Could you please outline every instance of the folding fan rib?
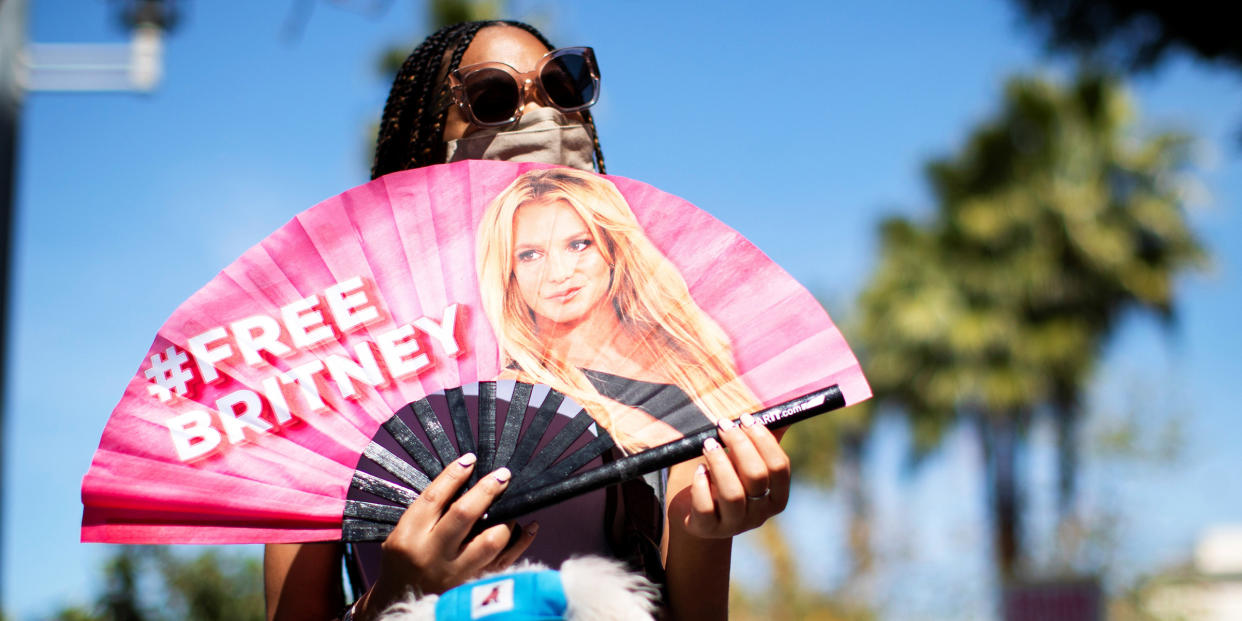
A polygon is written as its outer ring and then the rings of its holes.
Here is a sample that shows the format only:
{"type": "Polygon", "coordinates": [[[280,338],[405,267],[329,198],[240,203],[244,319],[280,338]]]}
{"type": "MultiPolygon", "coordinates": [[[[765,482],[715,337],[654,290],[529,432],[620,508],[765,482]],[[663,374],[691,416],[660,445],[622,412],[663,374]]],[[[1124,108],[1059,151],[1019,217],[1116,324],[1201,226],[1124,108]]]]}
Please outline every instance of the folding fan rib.
{"type": "Polygon", "coordinates": [[[719,251],[734,258],[740,265],[735,269],[729,269],[729,278],[720,278],[716,271],[720,267],[707,264],[702,269],[689,272],[687,281],[696,299],[705,310],[717,317],[717,321],[725,325],[746,321],[775,311],[777,316],[793,313],[791,309],[779,306],[787,297],[805,290],[783,270],[742,237],[735,235],[728,237],[728,244],[722,244],[719,251]],[[738,304],[737,300],[746,300],[747,304],[738,304]]]}
{"type": "Polygon", "coordinates": [[[434,454],[415,436],[413,432],[400,417],[395,415],[383,424],[383,428],[387,431],[414,461],[426,476],[432,478],[438,476],[442,469],[442,464],[434,454]]]}
{"type": "MultiPolygon", "coordinates": [[[[677,265],[689,284],[692,279],[687,273],[698,274],[711,271],[712,266],[719,267],[721,262],[732,262],[729,255],[721,253],[718,244],[731,242],[731,238],[740,235],[709,214],[678,197],[667,194],[640,182],[613,177],[609,177],[633,210],[646,235],[670,261],[677,265]]],[[[729,266],[736,269],[742,264],[729,266]]]]}
{"type": "Polygon", "coordinates": [[[566,450],[595,422],[586,411],[579,408],[578,413],[559,431],[530,459],[522,470],[520,481],[524,483],[527,479],[534,479],[545,472],[555,461],[565,455],[566,450]]]}
{"type": "MultiPolygon", "coordinates": [[[[260,269],[244,270],[244,274],[281,274],[287,284],[285,299],[276,301],[281,305],[320,293],[330,287],[355,276],[371,278],[371,269],[353,271],[348,267],[332,266],[332,244],[316,238],[316,223],[329,213],[340,217],[339,200],[329,199],[298,216],[255,249],[256,259],[267,260],[265,265],[255,265],[260,269]]],[[[384,393],[366,385],[354,384],[353,389],[361,392],[362,397],[355,400],[340,399],[331,391],[319,396],[326,397],[330,408],[348,420],[362,433],[369,436],[391,410],[386,406],[384,393]],[[361,418],[355,412],[366,413],[361,418]]],[[[338,338],[317,346],[312,352],[321,359],[328,354],[334,354],[353,360],[355,355],[351,348],[372,338],[368,330],[358,334],[338,335],[338,338]]]]}
{"type": "MultiPolygon", "coordinates": [[[[261,312],[271,316],[279,316],[278,306],[248,277],[256,270],[246,271],[244,265],[262,268],[266,258],[270,260],[268,275],[285,274],[260,244],[250,249],[242,260],[229,267],[178,309],[160,332],[169,342],[187,351],[190,337],[203,331],[220,326],[226,326],[242,317],[261,312]],[[239,312],[238,299],[249,301],[252,306],[246,313],[239,312]],[[230,303],[216,302],[226,299],[230,303]]],[[[268,359],[269,364],[254,367],[238,361],[224,360],[213,365],[221,375],[233,380],[232,385],[246,386],[257,393],[262,393],[261,384],[264,378],[290,369],[291,362],[283,359],[268,359]]],[[[324,416],[306,412],[300,408],[294,408],[300,420],[330,436],[340,436],[343,423],[358,433],[369,436],[369,429],[378,426],[378,421],[351,421],[351,416],[324,416]]],[[[209,409],[214,410],[213,400],[224,395],[213,385],[200,385],[192,400],[209,409]]],[[[285,278],[283,286],[299,293],[298,297],[290,297],[290,300],[299,299],[303,290],[297,284],[285,278]]],[[[281,280],[273,278],[266,284],[270,288],[278,284],[281,280]]],[[[152,352],[162,347],[158,341],[152,352]]],[[[325,450],[332,454],[332,448],[325,446],[325,450]]],[[[348,438],[354,434],[347,433],[342,436],[348,438]]],[[[140,400],[146,397],[142,390],[140,400]]]]}
{"type": "MultiPolygon", "coordinates": [[[[475,272],[477,285],[477,226],[491,201],[512,182],[517,170],[523,170],[516,164],[509,164],[503,167],[477,166],[475,161],[468,161],[464,166],[466,185],[469,189],[469,217],[472,224],[470,230],[472,239],[470,255],[471,272],[475,272]]],[[[498,378],[502,371],[496,336],[488,319],[481,311],[481,302],[473,308],[480,309],[470,323],[470,342],[474,344],[473,351],[477,377],[481,380],[490,380],[498,378]]],[[[473,299],[480,299],[480,295],[476,292],[473,299]]]]}
{"type": "MultiPolygon", "coordinates": [[[[439,318],[442,310],[454,302],[467,302],[448,298],[444,283],[445,263],[462,264],[461,258],[451,255],[451,246],[438,238],[435,221],[440,215],[436,198],[424,184],[394,186],[389,180],[394,176],[389,176],[382,179],[388,200],[394,205],[393,212],[405,258],[405,264],[417,289],[419,313],[439,318]]],[[[431,394],[444,387],[460,385],[457,359],[445,364],[439,364],[417,377],[422,395],[431,394]]],[[[415,382],[402,383],[403,396],[414,397],[405,386],[412,386],[415,382]]],[[[406,398],[407,402],[416,398],[406,398]]]]}
{"type": "Polygon", "coordinates": [[[548,446],[540,451],[539,456],[548,455],[534,461],[526,467],[520,482],[523,489],[536,488],[566,478],[614,447],[615,443],[609,434],[604,433],[594,436],[585,444],[576,449],[567,451],[569,445],[579,440],[591,423],[589,414],[583,410],[562,432],[576,426],[576,435],[570,438],[564,449],[559,449],[555,445],[562,442],[558,435],[548,446]],[[577,425],[582,419],[588,419],[585,424],[577,425]]]}
{"type": "Polygon", "coordinates": [[[225,526],[218,522],[209,524],[144,524],[140,522],[141,516],[136,514],[133,523],[123,523],[115,520],[107,521],[89,512],[83,517],[82,542],[129,544],[242,544],[259,542],[272,543],[293,543],[297,542],[334,541],[339,537],[340,527],[335,525],[305,528],[291,528],[281,524],[271,525],[259,522],[240,520],[228,521],[225,526]]]}
{"type": "MultiPolygon", "coordinates": [[[[452,191],[429,196],[436,214],[431,223],[442,259],[449,258],[450,262],[441,261],[441,290],[448,302],[469,300],[471,305],[479,303],[478,285],[475,273],[475,224],[471,207],[470,167],[465,167],[464,177],[454,169],[441,167],[428,171],[426,187],[452,187],[452,191]]],[[[491,377],[480,378],[477,374],[477,365],[473,358],[478,350],[470,346],[456,357],[455,373],[450,384],[449,373],[445,374],[446,386],[459,386],[491,377]]],[[[470,316],[467,321],[479,321],[485,318],[470,316]]]]}
{"type": "Polygon", "coordinates": [[[532,385],[527,383],[509,380],[497,384],[497,398],[507,402],[505,419],[492,464],[486,471],[490,471],[502,466],[508,466],[517,445],[524,417],[518,414],[525,411],[530,401],[532,393],[532,385]],[[509,399],[503,399],[502,395],[506,392],[511,392],[509,399]]]}
{"type": "MultiPolygon", "coordinates": [[[[320,391],[320,397],[328,407],[328,412],[307,411],[307,407],[301,406],[294,407],[294,414],[308,426],[328,437],[338,438],[344,442],[347,452],[356,451],[356,447],[347,442],[351,437],[362,438],[369,437],[382,419],[379,407],[371,406],[375,413],[368,416],[358,416],[353,413],[359,410],[359,402],[341,399],[320,391]]],[[[234,378],[238,384],[250,386],[252,390],[261,391],[258,387],[265,376],[286,371],[294,364],[303,363],[309,358],[304,354],[288,360],[277,359],[275,364],[265,370],[251,369],[244,365],[224,363],[216,366],[223,374],[241,374],[234,378]]],[[[256,272],[239,267],[234,272],[227,269],[220,277],[229,279],[252,299],[259,298],[261,289],[247,277],[256,272]]],[[[322,288],[311,284],[294,282],[287,278],[282,283],[287,292],[286,302],[301,298],[322,288]]],[[[338,344],[328,344],[308,353],[318,358],[326,353],[350,354],[338,344]]],[[[265,247],[256,247],[246,254],[253,261],[261,261],[265,258],[271,258],[265,247]]],[[[286,273],[278,267],[279,263],[273,257],[270,264],[274,267],[266,273],[286,273]]],[[[330,443],[316,442],[327,453],[336,453],[330,443]]],[[[293,435],[303,435],[308,431],[294,428],[293,435]]],[[[278,315],[278,311],[272,307],[267,307],[266,312],[278,315]]],[[[266,288],[271,289],[278,281],[271,279],[266,288]]],[[[302,399],[294,389],[294,399],[302,399]]],[[[371,400],[361,400],[361,404],[370,404],[371,400]]],[[[351,457],[343,457],[349,461],[351,457]]]]}
{"type": "MultiPolygon", "coordinates": [[[[359,276],[369,283],[376,283],[375,272],[384,267],[369,264],[363,236],[353,225],[348,205],[356,203],[355,196],[359,194],[369,194],[369,187],[365,186],[323,202],[295,218],[291,225],[296,223],[305,235],[307,242],[317,253],[327,273],[327,282],[322,288],[359,276]],[[349,223],[347,227],[341,226],[342,222],[349,223]]],[[[337,339],[326,344],[326,349],[353,360],[353,347],[360,344],[377,342],[379,334],[397,327],[397,322],[389,321],[392,317],[387,292],[373,288],[368,291],[380,299],[374,300],[383,320],[365,324],[358,329],[347,334],[338,334],[337,339]]],[[[329,396],[338,402],[337,408],[344,414],[357,410],[365,411],[369,420],[355,422],[359,427],[372,432],[391,412],[398,399],[386,394],[386,390],[364,385],[355,387],[363,397],[346,404],[344,398],[329,390],[329,396]]]]}
{"type": "Polygon", "coordinates": [[[599,457],[616,446],[614,440],[605,432],[593,438],[586,446],[565,456],[532,480],[528,487],[537,488],[557,482],[577,472],[593,460],[599,457]]]}
{"type": "Polygon", "coordinates": [[[564,399],[563,394],[551,390],[542,400],[534,399],[539,405],[537,410],[526,426],[511,457],[503,465],[512,471],[519,472],[526,468],[539,443],[564,399]]]}
{"type": "Polygon", "coordinates": [[[407,506],[414,502],[418,496],[413,490],[400,486],[360,470],[354,473],[350,487],[384,498],[392,502],[407,506]]]}
{"type": "MultiPolygon", "coordinates": [[[[351,434],[333,436],[330,441],[307,442],[305,429],[301,430],[303,438],[301,443],[289,441],[279,433],[248,437],[245,451],[221,449],[223,456],[192,464],[184,462],[174,454],[168,426],[164,422],[179,411],[146,397],[144,381],[134,378],[129,386],[120,406],[127,407],[128,416],[111,418],[100,445],[100,450],[111,450],[164,461],[183,468],[199,470],[233,470],[270,478],[275,477],[312,483],[318,480],[329,481],[339,478],[353,463],[345,464],[330,457],[333,448],[354,443],[360,448],[367,438],[351,434]],[[319,450],[311,450],[307,445],[319,445],[319,450]],[[260,467],[270,462],[271,467],[260,467]]],[[[214,408],[203,406],[204,411],[215,412],[214,408]]]]}
{"type": "MultiPolygon", "coordinates": [[[[388,315],[394,321],[385,325],[385,329],[396,327],[399,318],[404,324],[418,317],[428,316],[440,321],[444,308],[426,308],[422,306],[416,282],[408,266],[392,200],[388,196],[384,181],[357,188],[343,196],[346,213],[353,229],[360,232],[358,236],[359,247],[371,269],[371,275],[377,292],[388,315]]],[[[427,390],[430,386],[411,385],[411,389],[390,385],[378,391],[387,410],[378,417],[381,421],[405,404],[437,389],[427,390]]]]}
{"type": "Polygon", "coordinates": [[[378,522],[390,524],[396,524],[404,512],[404,508],[395,507],[381,504],[350,500],[345,502],[344,517],[357,519],[372,522],[378,522]]]}
{"type": "MultiPolygon", "coordinates": [[[[278,443],[289,440],[299,445],[313,447],[318,454],[343,466],[352,466],[357,454],[369,437],[341,417],[328,413],[311,413],[298,413],[293,422],[278,429],[274,426],[270,433],[259,434],[252,439],[249,431],[245,432],[252,442],[278,443]]],[[[152,441],[151,448],[159,447],[167,460],[180,461],[174,454],[169,429],[165,423],[173,415],[196,409],[221,416],[215,404],[207,403],[213,395],[206,393],[192,401],[155,406],[151,405],[152,400],[146,393],[144,380],[137,377],[132,380],[121,403],[135,418],[145,419],[153,425],[150,432],[143,439],[152,441]]],[[[230,440],[221,439],[220,447],[231,445],[230,440]]]]}
{"type": "MultiPolygon", "coordinates": [[[[377,181],[384,196],[384,202],[391,214],[396,243],[393,260],[396,272],[403,275],[408,286],[405,295],[392,295],[388,301],[394,316],[413,317],[425,315],[434,304],[428,304],[424,291],[422,274],[415,269],[417,261],[432,260],[431,254],[424,256],[414,256],[411,246],[417,243],[407,239],[407,232],[415,229],[429,214],[424,213],[423,205],[416,202],[398,186],[395,192],[391,182],[393,174],[377,181]]],[[[440,383],[436,378],[420,376],[417,382],[399,382],[393,387],[398,396],[398,401],[403,404],[419,399],[439,389],[440,383]]],[[[396,178],[408,173],[395,173],[396,178]]],[[[438,271],[438,267],[429,271],[438,271]]],[[[396,291],[402,290],[399,286],[396,291]]]]}
{"type": "Polygon", "coordinates": [[[479,467],[477,467],[476,472],[487,473],[493,470],[492,465],[496,451],[496,385],[494,381],[483,381],[478,384],[479,392],[477,396],[477,421],[478,433],[477,450],[479,467]]]}
{"type": "Polygon", "coordinates": [[[248,520],[240,520],[223,524],[151,524],[106,522],[98,518],[91,509],[87,508],[83,518],[82,541],[125,544],[245,544],[261,542],[266,543],[291,543],[340,541],[342,530],[339,524],[314,528],[291,528],[280,525],[269,525],[248,520]]]}
{"type": "Polygon", "coordinates": [[[130,441],[112,440],[100,446],[100,454],[112,453],[131,456],[136,460],[147,460],[166,464],[170,468],[196,473],[208,472],[230,477],[254,480],[258,482],[287,484],[295,488],[332,495],[338,494],[341,478],[347,478],[354,466],[346,466],[318,454],[314,449],[274,435],[253,439],[246,443],[221,449],[214,454],[193,462],[184,462],[172,455],[170,449],[151,447],[160,444],[142,438],[149,435],[148,431],[164,426],[137,416],[128,417],[124,428],[112,428],[119,434],[127,434],[136,440],[130,441]]]}
{"type": "MultiPolygon", "coordinates": [[[[293,266],[286,267],[267,246],[261,245],[243,257],[251,261],[238,261],[222,272],[222,277],[229,277],[241,287],[250,292],[253,300],[263,293],[269,305],[268,310],[271,316],[280,317],[279,306],[319,293],[336,282],[330,280],[313,280],[307,275],[311,270],[302,271],[293,266]],[[278,287],[280,291],[274,295],[270,292],[278,287]],[[281,278],[277,280],[271,277],[277,273],[281,278]]],[[[337,402],[327,403],[335,412],[343,415],[362,433],[367,436],[382,418],[379,407],[370,406],[369,417],[358,417],[351,415],[354,410],[367,410],[372,400],[364,399],[359,403],[353,403],[342,409],[337,402]]],[[[343,343],[333,340],[293,357],[278,360],[279,364],[274,366],[283,372],[311,357],[321,359],[327,354],[341,355],[352,359],[354,354],[343,343]]],[[[296,220],[289,223],[285,228],[298,228],[296,220]]]]}
{"type": "MultiPolygon", "coordinates": [[[[450,237],[453,241],[451,256],[458,257],[460,262],[450,266],[455,269],[445,272],[445,294],[451,299],[471,300],[466,309],[481,309],[481,298],[475,273],[476,224],[486,202],[493,194],[478,185],[486,182],[486,176],[476,174],[477,169],[468,164],[451,172],[438,170],[428,172],[431,185],[450,185],[455,188],[453,194],[432,199],[437,208],[437,216],[434,221],[436,238],[442,240],[450,237]],[[481,189],[483,196],[476,194],[475,189],[481,189]]],[[[486,317],[468,312],[465,334],[470,345],[457,359],[460,386],[475,381],[495,379],[500,372],[499,363],[488,341],[494,341],[486,317]]],[[[472,472],[471,484],[478,477],[472,472]]]]}
{"type": "Polygon", "coordinates": [[[463,392],[460,387],[446,388],[444,394],[448,404],[448,408],[455,435],[458,454],[476,453],[477,449],[468,410],[463,392]]]}
{"type": "Polygon", "coordinates": [[[748,370],[745,377],[750,384],[765,386],[772,394],[772,403],[778,403],[805,393],[811,389],[837,384],[840,388],[848,406],[870,397],[870,391],[851,353],[848,360],[833,361],[833,354],[839,355],[841,347],[848,347],[835,330],[826,330],[792,345],[785,357],[776,357],[755,366],[748,370]],[[819,365],[807,366],[811,360],[821,361],[819,365]]]}
{"type": "Polygon", "coordinates": [[[363,455],[400,479],[412,488],[421,492],[431,482],[427,475],[412,466],[407,462],[378,444],[372,443],[364,450],[363,455]]]}
{"type": "Polygon", "coordinates": [[[188,470],[161,461],[141,459],[122,454],[104,453],[95,462],[95,467],[84,481],[82,494],[84,505],[99,508],[149,508],[162,514],[247,515],[295,523],[339,520],[343,494],[327,495],[228,475],[220,472],[188,470]],[[149,481],[163,481],[176,480],[178,485],[151,485],[149,481]]]}

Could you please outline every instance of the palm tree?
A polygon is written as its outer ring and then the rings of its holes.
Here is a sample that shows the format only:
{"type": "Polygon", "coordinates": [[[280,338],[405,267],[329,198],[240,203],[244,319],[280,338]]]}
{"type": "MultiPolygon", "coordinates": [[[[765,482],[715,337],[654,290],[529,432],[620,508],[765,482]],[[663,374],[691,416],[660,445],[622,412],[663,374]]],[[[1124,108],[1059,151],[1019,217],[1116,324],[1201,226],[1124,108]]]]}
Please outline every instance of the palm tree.
{"type": "Polygon", "coordinates": [[[1087,71],[1068,87],[1038,78],[1015,78],[1007,87],[999,115],[973,131],[958,154],[929,163],[928,176],[937,204],[933,219],[923,224],[895,218],[883,225],[882,258],[872,282],[861,297],[864,346],[870,353],[868,372],[878,399],[898,406],[911,418],[917,452],[932,449],[948,425],[968,420],[977,426],[985,457],[998,566],[1003,576],[1012,576],[1020,558],[1021,491],[1017,455],[1033,417],[1049,413],[1057,426],[1060,451],[1059,495],[1063,516],[1071,515],[1077,464],[1076,433],[1082,396],[1101,351],[1123,313],[1134,308],[1152,309],[1165,320],[1174,316],[1173,283],[1179,274],[1204,262],[1204,252],[1187,225],[1182,207],[1190,140],[1176,133],[1139,136],[1126,92],[1114,78],[1087,71]]]}
{"type": "Polygon", "coordinates": [[[104,567],[105,589],[93,606],[62,609],[54,618],[60,621],[160,621],[164,619],[176,619],[188,621],[260,621],[264,616],[262,569],[258,558],[220,552],[215,549],[203,551],[196,556],[177,555],[167,546],[122,546],[116,550],[104,567]]]}

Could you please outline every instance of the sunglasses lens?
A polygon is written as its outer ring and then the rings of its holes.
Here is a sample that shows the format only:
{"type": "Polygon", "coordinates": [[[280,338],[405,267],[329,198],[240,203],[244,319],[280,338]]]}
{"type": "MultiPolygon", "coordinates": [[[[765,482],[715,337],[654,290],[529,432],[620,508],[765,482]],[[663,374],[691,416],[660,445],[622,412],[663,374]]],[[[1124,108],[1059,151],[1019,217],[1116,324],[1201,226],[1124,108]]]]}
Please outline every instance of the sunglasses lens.
{"type": "Polygon", "coordinates": [[[464,82],[465,94],[471,110],[476,119],[483,123],[500,123],[510,119],[518,108],[519,93],[517,85],[512,77],[500,69],[485,68],[471,73],[464,82]]]}
{"type": "Polygon", "coordinates": [[[564,54],[552,60],[545,65],[540,77],[543,88],[552,104],[561,109],[570,109],[582,107],[589,104],[595,99],[598,83],[592,74],[592,64],[584,54],[564,54]]]}

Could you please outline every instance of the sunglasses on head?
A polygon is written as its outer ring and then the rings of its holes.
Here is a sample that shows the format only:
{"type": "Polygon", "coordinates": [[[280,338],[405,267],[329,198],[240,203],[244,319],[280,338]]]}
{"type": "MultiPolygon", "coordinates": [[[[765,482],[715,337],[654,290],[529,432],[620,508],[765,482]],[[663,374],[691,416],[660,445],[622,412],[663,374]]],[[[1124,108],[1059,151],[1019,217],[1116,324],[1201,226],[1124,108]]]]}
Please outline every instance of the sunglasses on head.
{"type": "Polygon", "coordinates": [[[528,90],[534,88],[536,101],[566,113],[576,112],[590,107],[599,99],[600,73],[591,47],[568,47],[551,51],[541,59],[533,71],[521,73],[506,63],[486,62],[458,68],[449,74],[450,89],[454,101],[475,125],[490,127],[508,125],[518,120],[527,101],[528,90]]]}

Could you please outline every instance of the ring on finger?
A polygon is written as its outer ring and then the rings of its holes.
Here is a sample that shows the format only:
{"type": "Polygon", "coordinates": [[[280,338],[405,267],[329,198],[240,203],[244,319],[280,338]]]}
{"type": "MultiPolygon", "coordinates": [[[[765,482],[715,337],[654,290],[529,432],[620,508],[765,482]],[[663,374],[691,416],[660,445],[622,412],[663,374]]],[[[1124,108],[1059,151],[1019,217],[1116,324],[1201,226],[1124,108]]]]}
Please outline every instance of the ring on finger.
{"type": "Polygon", "coordinates": [[[746,496],[747,501],[757,501],[762,500],[766,498],[770,495],[771,490],[770,487],[765,489],[762,493],[756,496],[746,496]]]}

